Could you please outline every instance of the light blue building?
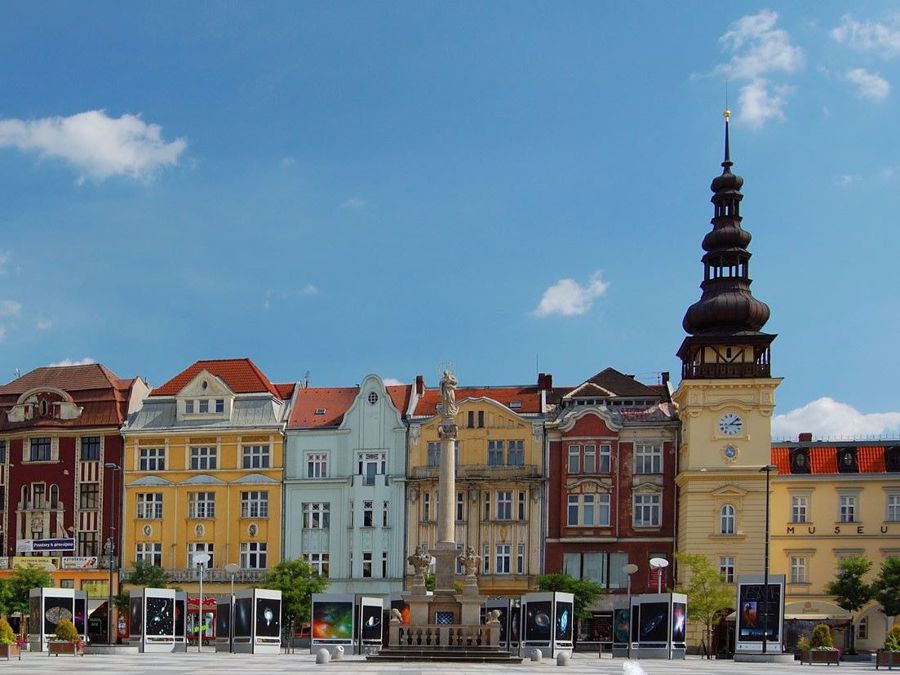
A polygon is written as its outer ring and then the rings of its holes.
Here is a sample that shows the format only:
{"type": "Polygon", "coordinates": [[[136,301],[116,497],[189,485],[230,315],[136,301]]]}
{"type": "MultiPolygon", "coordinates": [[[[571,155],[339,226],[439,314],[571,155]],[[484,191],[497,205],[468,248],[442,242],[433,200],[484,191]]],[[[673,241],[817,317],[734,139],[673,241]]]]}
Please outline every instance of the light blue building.
{"type": "Polygon", "coordinates": [[[338,388],[303,387],[298,391],[286,430],[285,455],[284,556],[288,559],[304,556],[330,579],[329,593],[361,593],[384,596],[402,591],[405,557],[406,427],[404,421],[414,391],[410,385],[386,386],[378,375],[368,375],[358,387],[338,388]]]}

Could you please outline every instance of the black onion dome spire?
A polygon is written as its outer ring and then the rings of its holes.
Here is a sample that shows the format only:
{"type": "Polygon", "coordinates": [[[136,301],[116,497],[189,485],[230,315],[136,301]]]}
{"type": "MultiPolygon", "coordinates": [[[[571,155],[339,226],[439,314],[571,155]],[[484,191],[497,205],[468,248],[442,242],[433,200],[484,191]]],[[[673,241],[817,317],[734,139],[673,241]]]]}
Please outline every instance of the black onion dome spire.
{"type": "Polygon", "coordinates": [[[726,335],[758,333],[768,320],[770,311],[766,304],[754,298],[750,290],[749,261],[751,255],[747,250],[752,235],[741,228],[740,203],[743,197],[741,190],[743,179],[730,171],[733,164],[730,158],[729,129],[730,111],[725,110],[725,155],[722,164],[723,172],[712,181],[714,216],[711,221],[713,228],[704,238],[702,245],[706,252],[702,259],[705,268],[701,299],[688,309],[683,320],[683,330],[692,335],[726,335]]]}

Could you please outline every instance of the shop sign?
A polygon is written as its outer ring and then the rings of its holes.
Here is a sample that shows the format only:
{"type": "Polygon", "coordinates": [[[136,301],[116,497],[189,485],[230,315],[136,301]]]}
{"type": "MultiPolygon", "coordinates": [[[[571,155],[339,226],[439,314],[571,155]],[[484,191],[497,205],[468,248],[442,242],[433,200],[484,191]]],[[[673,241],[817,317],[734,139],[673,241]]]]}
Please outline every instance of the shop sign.
{"type": "Polygon", "coordinates": [[[3,556],[1,557],[0,558],[0,569],[4,570],[9,569],[9,565],[10,561],[9,557],[3,556]]]}
{"type": "Polygon", "coordinates": [[[77,556],[75,557],[62,557],[62,569],[98,569],[98,556],[77,556]]]}
{"type": "Polygon", "coordinates": [[[54,551],[75,551],[75,542],[74,538],[59,538],[57,539],[19,539],[16,543],[16,553],[32,553],[54,551]]]}
{"type": "Polygon", "coordinates": [[[12,563],[11,567],[14,569],[32,567],[42,567],[49,571],[54,571],[59,569],[60,562],[60,558],[56,557],[42,557],[20,556],[16,556],[12,558],[12,563]]]}

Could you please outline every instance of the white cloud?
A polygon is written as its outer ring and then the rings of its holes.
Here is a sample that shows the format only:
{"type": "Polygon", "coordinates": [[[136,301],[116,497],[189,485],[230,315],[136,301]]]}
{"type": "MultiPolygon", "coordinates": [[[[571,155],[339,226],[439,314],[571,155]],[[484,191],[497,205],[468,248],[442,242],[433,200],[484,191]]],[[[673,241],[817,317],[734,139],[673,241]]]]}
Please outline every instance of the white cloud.
{"type": "Polygon", "coordinates": [[[387,386],[396,386],[405,384],[400,379],[393,378],[387,377],[389,378],[383,378],[383,383],[387,386]]]}
{"type": "Polygon", "coordinates": [[[781,415],[775,415],[772,424],[772,437],[796,439],[799,433],[810,432],[817,438],[858,438],[866,436],[896,436],[900,431],[900,412],[893,412],[864,414],[849,405],[836,401],[829,397],[822,397],[806,405],[781,415]]]}
{"type": "Polygon", "coordinates": [[[19,315],[22,308],[21,303],[11,300],[0,300],[0,317],[10,317],[19,315]]]}
{"type": "Polygon", "coordinates": [[[771,10],[763,10],[757,14],[745,16],[732,24],[729,30],[719,38],[719,42],[734,54],[730,61],[717,67],[715,71],[736,79],[756,79],[770,72],[781,71],[791,73],[803,67],[805,60],[802,49],[791,44],[789,35],[785,30],[775,28],[779,15],[771,10]]]}
{"type": "Polygon", "coordinates": [[[882,55],[888,57],[894,56],[900,53],[900,14],[893,14],[885,24],[872,21],[857,22],[850,14],[843,16],[839,25],[831,31],[831,38],[842,44],[846,44],[855,49],[862,51],[877,51],[882,55]]]}
{"type": "Polygon", "coordinates": [[[50,329],[54,323],[52,320],[46,319],[38,319],[35,325],[37,329],[42,331],[50,329]]]}
{"type": "Polygon", "coordinates": [[[744,16],[733,23],[719,39],[721,46],[732,55],[728,62],[719,64],[713,72],[735,80],[747,82],[740,88],[739,101],[739,118],[755,129],[770,120],[785,120],[784,108],[792,87],[771,83],[767,77],[775,73],[794,73],[805,66],[805,57],[802,48],[792,45],[788,32],[776,27],[779,15],[771,10],[763,10],[756,14],[744,16]]]}
{"type": "Polygon", "coordinates": [[[793,91],[792,87],[785,85],[772,85],[767,80],[759,78],[741,88],[739,99],[740,111],[739,118],[753,128],[758,128],[769,120],[783,121],[785,117],[784,112],[787,96],[793,91]]]}
{"type": "Polygon", "coordinates": [[[839,176],[835,180],[835,184],[841,187],[845,187],[857,182],[861,181],[861,176],[857,174],[845,174],[839,176]]]}
{"type": "Polygon", "coordinates": [[[365,200],[357,198],[349,198],[340,205],[340,208],[345,209],[359,209],[364,208],[367,204],[365,200]]]}
{"type": "Polygon", "coordinates": [[[0,325],[0,342],[1,340],[2,342],[6,335],[7,330],[5,326],[0,325]]]}
{"type": "Polygon", "coordinates": [[[880,101],[887,97],[891,90],[891,86],[889,82],[878,74],[869,72],[863,68],[856,68],[846,72],[845,79],[853,84],[857,87],[857,97],[880,101]]]}
{"type": "Polygon", "coordinates": [[[32,120],[0,119],[0,147],[13,147],[25,151],[36,151],[41,157],[63,159],[81,173],[99,181],[117,175],[146,180],[161,168],[176,165],[187,144],[183,137],[167,143],[162,137],[160,125],[146,123],[138,116],[125,114],[118,118],[109,117],[103,110],[93,110],[66,117],[57,116],[32,120]]]}
{"type": "Polygon", "coordinates": [[[59,367],[83,365],[93,364],[98,362],[96,360],[90,357],[85,357],[78,360],[66,359],[48,364],[49,367],[59,367]]]}
{"type": "Polygon", "coordinates": [[[7,251],[0,251],[0,274],[6,274],[6,266],[11,259],[11,254],[7,251]]]}
{"type": "Polygon", "coordinates": [[[594,299],[605,294],[609,286],[607,282],[602,281],[600,272],[595,272],[590,278],[585,286],[581,286],[574,279],[568,278],[561,279],[545,290],[537,307],[533,310],[532,314],[538,317],[545,317],[556,314],[567,316],[583,315],[590,310],[594,299]]]}
{"type": "Polygon", "coordinates": [[[319,291],[318,287],[311,283],[306,283],[302,288],[296,289],[266,289],[265,298],[263,304],[264,309],[269,310],[275,300],[285,300],[293,297],[302,296],[307,296],[316,295],[319,291]]]}

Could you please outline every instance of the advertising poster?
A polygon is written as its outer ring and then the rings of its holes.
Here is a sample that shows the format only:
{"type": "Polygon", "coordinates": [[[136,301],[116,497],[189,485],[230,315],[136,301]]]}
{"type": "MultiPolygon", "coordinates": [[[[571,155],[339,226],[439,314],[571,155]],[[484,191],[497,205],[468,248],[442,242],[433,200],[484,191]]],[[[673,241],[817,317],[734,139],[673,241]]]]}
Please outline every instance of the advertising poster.
{"type": "Polygon", "coordinates": [[[174,606],[174,633],[176,637],[184,638],[185,634],[185,607],[186,601],[180,598],[176,598],[174,606]]]}
{"type": "Polygon", "coordinates": [[[672,612],[672,643],[684,643],[686,638],[686,606],[684,603],[674,602],[672,612]]]}
{"type": "Polygon", "coordinates": [[[364,641],[376,641],[380,642],[382,638],[382,608],[375,605],[362,605],[361,630],[361,639],[364,641]]]}
{"type": "Polygon", "coordinates": [[[135,636],[139,635],[143,633],[143,613],[142,609],[143,597],[130,597],[129,614],[129,627],[130,635],[135,636]]]}
{"type": "Polygon", "coordinates": [[[550,601],[539,601],[537,602],[530,602],[526,605],[525,626],[525,642],[535,641],[539,642],[543,641],[550,642],[552,634],[551,616],[552,604],[550,601]]]}
{"type": "Polygon", "coordinates": [[[230,607],[229,603],[223,603],[219,602],[217,607],[215,633],[218,638],[227,638],[230,634],[230,607]]]}
{"type": "Polygon", "coordinates": [[[252,598],[248,597],[236,598],[234,610],[234,618],[233,637],[250,637],[251,633],[252,616],[252,598]]]}
{"type": "Polygon", "coordinates": [[[83,597],[76,597],[74,601],[74,608],[75,608],[73,620],[74,625],[79,635],[86,635],[87,603],[87,598],[83,597]]]}
{"type": "Polygon", "coordinates": [[[146,597],[145,634],[149,636],[169,636],[173,635],[174,630],[174,602],[171,598],[157,597],[146,597]]]}
{"type": "Polygon", "coordinates": [[[51,597],[44,596],[44,631],[46,635],[54,634],[58,623],[65,619],[73,621],[73,598],[69,597],[51,597]]]}
{"type": "Polygon", "coordinates": [[[627,644],[629,641],[629,635],[630,613],[628,609],[615,609],[613,616],[613,642],[617,644],[627,644]]]}
{"type": "Polygon", "coordinates": [[[41,625],[42,617],[42,613],[41,608],[42,600],[41,596],[32,596],[29,600],[30,625],[33,627],[28,630],[33,633],[39,632],[39,626],[41,625]]]}
{"type": "Polygon", "coordinates": [[[765,602],[765,586],[761,584],[744,584],[740,586],[738,613],[738,640],[744,642],[761,642],[765,631],[768,641],[777,642],[780,638],[779,634],[781,599],[781,585],[776,583],[769,583],[769,602],[765,602]]]}
{"type": "Polygon", "coordinates": [[[280,637],[281,631],[281,601],[276,598],[256,598],[256,636],[276,638],[280,637]]]}
{"type": "Polygon", "coordinates": [[[573,603],[567,602],[556,602],[556,624],[555,639],[558,641],[564,641],[568,642],[572,641],[573,635],[573,613],[574,607],[573,603]]]}
{"type": "Polygon", "coordinates": [[[351,642],[353,638],[353,618],[354,608],[352,602],[340,602],[320,601],[313,604],[313,619],[312,634],[314,639],[321,642],[330,641],[351,642]]]}
{"type": "Polygon", "coordinates": [[[509,640],[510,644],[519,644],[521,637],[521,608],[518,604],[514,604],[510,609],[509,628],[509,640]]]}
{"type": "Polygon", "coordinates": [[[669,619],[669,604],[666,602],[642,603],[640,607],[640,631],[639,643],[668,643],[669,619]]]}

